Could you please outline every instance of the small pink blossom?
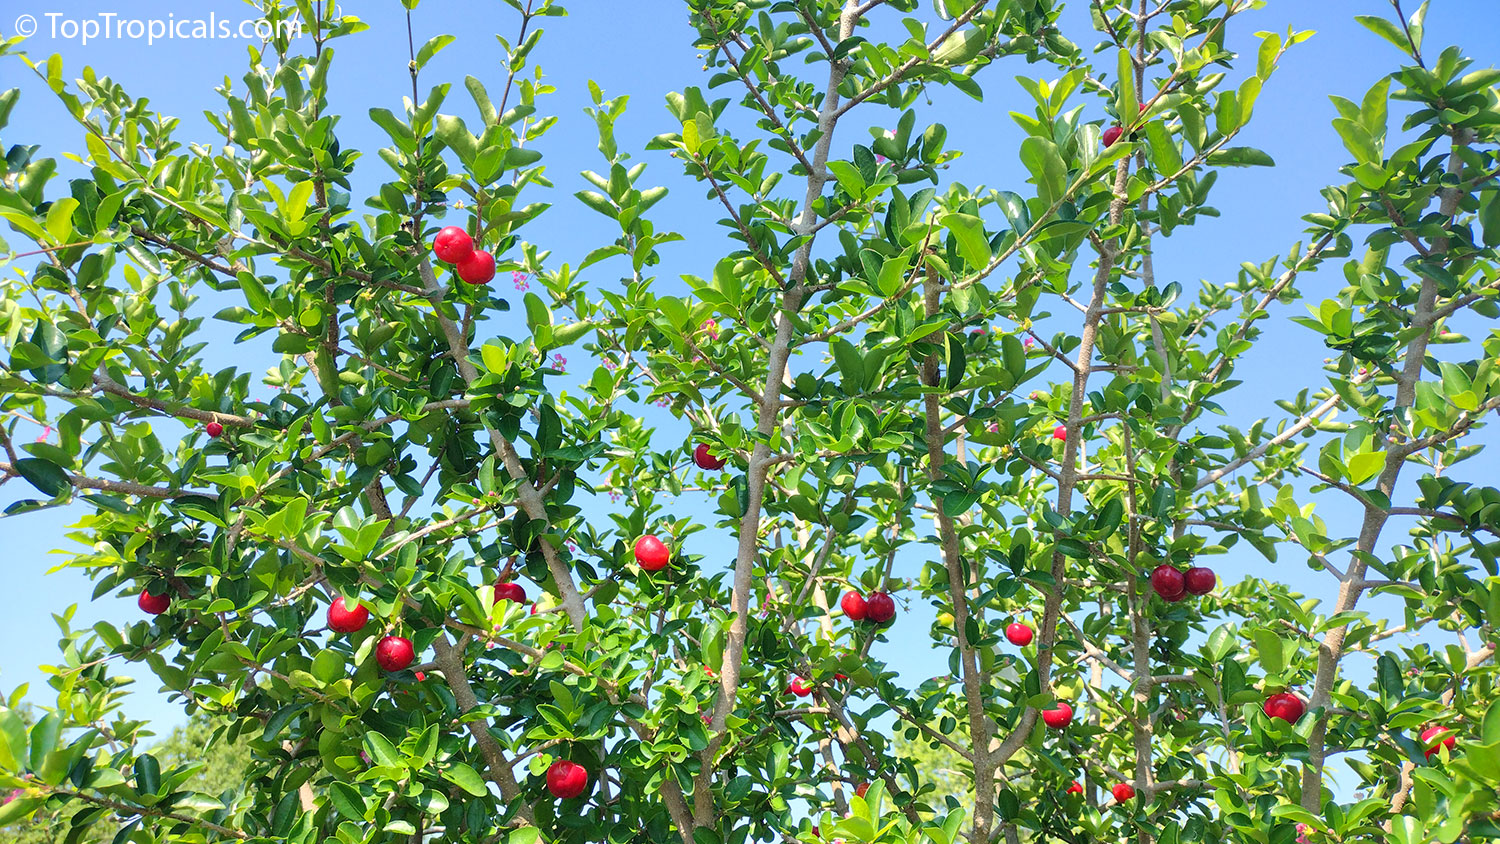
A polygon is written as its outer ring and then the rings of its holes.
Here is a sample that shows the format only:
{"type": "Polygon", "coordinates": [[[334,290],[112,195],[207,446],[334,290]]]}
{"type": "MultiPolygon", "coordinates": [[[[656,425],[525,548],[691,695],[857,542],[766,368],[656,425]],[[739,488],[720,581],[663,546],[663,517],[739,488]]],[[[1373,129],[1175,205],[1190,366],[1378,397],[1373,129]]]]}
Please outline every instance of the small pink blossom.
{"type": "Polygon", "coordinates": [[[998,433],[999,429],[998,422],[992,422],[987,425],[986,430],[990,433],[998,433]]]}
{"type": "Polygon", "coordinates": [[[512,271],[512,277],[513,283],[516,290],[524,291],[529,289],[529,281],[530,277],[527,273],[519,271],[512,271]]]}
{"type": "Polygon", "coordinates": [[[605,359],[603,362],[603,366],[608,370],[613,371],[617,368],[617,364],[611,359],[605,359]]]}
{"type": "Polygon", "coordinates": [[[717,340],[719,336],[719,329],[716,320],[711,318],[704,321],[700,326],[699,330],[707,334],[711,340],[717,340]]]}
{"type": "Polygon", "coordinates": [[[887,163],[888,159],[883,155],[877,153],[875,156],[877,163],[887,163]]]}
{"type": "Polygon", "coordinates": [[[39,443],[47,442],[54,429],[49,425],[44,428],[43,433],[34,440],[39,443]]]}
{"type": "Polygon", "coordinates": [[[1028,336],[1023,341],[1023,346],[1026,350],[1030,350],[1034,347],[1035,343],[1033,338],[1028,336]]]}
{"type": "Polygon", "coordinates": [[[608,494],[611,502],[617,502],[619,498],[619,493],[611,490],[608,494]]]}
{"type": "Polygon", "coordinates": [[[9,792],[5,797],[3,801],[0,801],[0,805],[5,805],[15,800],[23,794],[23,789],[17,788],[9,792]]]}
{"type": "Polygon", "coordinates": [[[553,368],[558,370],[561,372],[566,372],[567,359],[560,354],[555,354],[553,358],[553,368]]]}
{"type": "Polygon", "coordinates": [[[656,400],[653,404],[658,407],[665,408],[670,407],[670,400],[664,398],[656,400]]]}

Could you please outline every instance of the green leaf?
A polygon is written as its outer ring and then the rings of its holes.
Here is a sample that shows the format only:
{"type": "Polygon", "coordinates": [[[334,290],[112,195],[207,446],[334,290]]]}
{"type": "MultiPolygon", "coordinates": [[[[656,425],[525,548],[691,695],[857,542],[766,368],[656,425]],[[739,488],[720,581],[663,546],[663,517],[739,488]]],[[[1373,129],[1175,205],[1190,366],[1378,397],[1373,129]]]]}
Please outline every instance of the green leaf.
{"type": "Polygon", "coordinates": [[[1354,455],[1347,460],[1347,473],[1351,482],[1355,485],[1362,484],[1375,476],[1384,467],[1386,460],[1385,452],[1367,452],[1354,455]]]}
{"type": "Polygon", "coordinates": [[[984,225],[981,219],[972,215],[960,213],[949,213],[942,218],[941,225],[954,234],[959,254],[972,268],[981,269],[987,266],[992,254],[988,240],[984,237],[984,225]]]}
{"type": "Polygon", "coordinates": [[[1406,37],[1396,24],[1384,18],[1371,15],[1356,15],[1354,19],[1370,30],[1395,46],[1408,56],[1412,56],[1410,45],[1406,37]]]}
{"type": "Polygon", "coordinates": [[[1270,155],[1259,149],[1248,147],[1227,147],[1216,151],[1208,156],[1207,163],[1214,166],[1234,166],[1238,167],[1259,166],[1275,166],[1275,162],[1270,155]]]}
{"type": "Polygon", "coordinates": [[[360,793],[353,785],[340,781],[335,781],[330,784],[329,791],[330,800],[341,815],[351,820],[359,821],[364,819],[366,807],[365,801],[360,793]]]}
{"type": "Polygon", "coordinates": [[[456,36],[449,34],[441,34],[430,39],[419,49],[416,59],[417,69],[423,68],[433,56],[455,40],[456,36]]]}
{"type": "Polygon", "coordinates": [[[154,795],[158,793],[161,786],[160,763],[152,754],[146,753],[137,757],[134,766],[134,772],[137,789],[147,795],[154,795]]]}
{"type": "Polygon", "coordinates": [[[34,487],[49,497],[58,497],[71,487],[70,475],[63,469],[50,461],[35,457],[19,458],[14,465],[15,470],[34,487]]]}
{"type": "Polygon", "coordinates": [[[1282,645],[1282,641],[1275,631],[1265,628],[1261,628],[1254,631],[1253,636],[1258,650],[1260,663],[1268,674],[1280,674],[1285,670],[1284,651],[1282,645]]]}
{"type": "Polygon", "coordinates": [[[457,762],[441,772],[442,777],[475,797],[485,797],[488,793],[483,781],[477,772],[471,767],[461,762],[457,762]]]}
{"type": "Polygon", "coordinates": [[[840,337],[834,337],[830,342],[836,364],[841,374],[846,390],[854,391],[859,389],[864,380],[864,370],[862,358],[857,348],[848,341],[840,337]]]}

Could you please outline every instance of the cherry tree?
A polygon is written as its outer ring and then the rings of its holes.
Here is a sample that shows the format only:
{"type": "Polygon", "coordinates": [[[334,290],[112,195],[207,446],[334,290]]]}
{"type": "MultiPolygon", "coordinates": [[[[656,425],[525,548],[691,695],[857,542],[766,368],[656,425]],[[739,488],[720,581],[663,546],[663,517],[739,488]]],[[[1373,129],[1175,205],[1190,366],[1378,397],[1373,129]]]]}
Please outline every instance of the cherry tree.
{"type": "MultiPolygon", "coordinates": [[[[0,709],[0,825],[70,806],[73,839],[112,823],[130,841],[791,842],[1452,841],[1500,837],[1498,492],[1466,439],[1500,404],[1497,346],[1500,73],[1423,42],[1427,5],[1360,19],[1393,68],[1367,91],[1334,97],[1334,131],[1350,156],[1283,255],[1231,255],[1196,289],[1156,279],[1152,258],[1203,216],[1219,172],[1273,164],[1253,142],[1256,98],[1310,32],[1257,33],[1252,54],[1228,51],[1264,0],[1092,0],[1093,31],[1064,32],[1057,0],[684,0],[707,76],[668,94],[656,138],[626,150],[614,131],[627,103],[591,86],[600,159],[579,176],[547,168],[550,85],[530,57],[556,2],[510,0],[504,75],[442,80],[423,70],[453,35],[412,44],[401,106],[343,115],[328,76],[339,45],[368,27],[334,2],[261,0],[267,21],[302,20],[307,37],[267,40],[209,118],[215,134],[192,138],[110,78],[3,41],[4,60],[77,121],[79,176],[63,182],[56,151],[10,145],[0,191],[6,239],[0,471],[13,515],[70,501],[87,504],[71,559],[106,593],[138,596],[141,620],[76,630],[63,612],[63,658],[35,724],[0,709]],[[212,717],[253,755],[244,790],[215,797],[186,788],[193,765],[161,765],[123,706],[122,663],[141,663],[190,714],[212,717]],[[938,88],[1010,97],[1026,181],[975,190],[946,176],[953,150],[925,95],[938,88]],[[655,275],[677,241],[645,163],[681,169],[734,246],[679,282],[655,275]],[[1236,369],[1270,324],[1315,332],[1329,348],[1325,378],[1306,385],[1236,369]],[[619,225],[612,242],[534,243],[524,232],[552,203],[577,201],[619,225]],[[927,635],[947,674],[911,685],[884,662],[885,645],[927,635]],[[1274,381],[1284,398],[1260,418],[1225,419],[1224,396],[1249,378],[1274,381]],[[204,343],[225,325],[275,367],[208,369],[204,343]],[[968,794],[939,800],[916,745],[955,761],[968,794]],[[1265,557],[1264,576],[1221,583],[1211,559],[1232,549],[1265,557]],[[1302,596],[1276,573],[1302,563],[1328,576],[1328,595],[1302,596]],[[388,139],[375,156],[340,144],[355,123],[388,139]],[[1404,619],[1369,613],[1371,593],[1404,600],[1404,619]],[[353,196],[355,170],[383,181],[369,197],[353,196]],[[925,631],[907,613],[921,602],[938,612],[925,631]],[[33,423],[54,428],[57,442],[21,435],[33,423]],[[1328,297],[1301,302],[1310,277],[1328,297]]],[[[20,93],[0,94],[0,126],[20,93]]]]}

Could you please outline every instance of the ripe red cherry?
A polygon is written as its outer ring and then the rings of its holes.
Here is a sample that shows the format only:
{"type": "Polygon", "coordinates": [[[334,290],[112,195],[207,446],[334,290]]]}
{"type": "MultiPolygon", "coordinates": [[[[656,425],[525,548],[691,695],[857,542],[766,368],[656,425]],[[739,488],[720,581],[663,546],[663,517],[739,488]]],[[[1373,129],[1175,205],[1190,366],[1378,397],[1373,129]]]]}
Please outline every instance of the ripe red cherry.
{"type": "Polygon", "coordinates": [[[353,608],[349,608],[342,596],[335,599],[328,609],[327,618],[327,625],[331,630],[341,633],[352,633],[360,631],[366,624],[370,616],[369,609],[361,603],[356,602],[353,608]]]}
{"type": "Polygon", "coordinates": [[[1029,626],[1019,623],[1012,623],[1005,629],[1005,635],[1008,641],[1017,646],[1023,647],[1030,644],[1033,639],[1033,631],[1029,626]]]}
{"type": "Polygon", "coordinates": [[[840,602],[840,606],[845,616],[855,621],[865,620],[867,616],[868,604],[865,598],[855,591],[851,590],[843,595],[840,602]]]}
{"type": "Polygon", "coordinates": [[[495,260],[488,252],[480,250],[472,252],[461,259],[454,265],[459,276],[464,282],[474,285],[480,285],[488,283],[495,275],[495,260]]]}
{"type": "Polygon", "coordinates": [[[634,547],[634,554],[637,561],[644,570],[655,572],[667,566],[670,559],[670,552],[666,545],[654,535],[647,535],[639,538],[634,547]]]}
{"type": "Polygon", "coordinates": [[[1066,792],[1068,794],[1083,794],[1084,790],[1081,784],[1075,780],[1067,787],[1066,792]]]}
{"type": "Polygon", "coordinates": [[[1150,580],[1153,590],[1162,598],[1170,602],[1180,601],[1186,593],[1186,584],[1184,572],[1169,564],[1163,563],[1155,568],[1150,575],[1150,580]]]}
{"type": "Polygon", "coordinates": [[[1118,141],[1125,131],[1121,126],[1116,125],[1108,128],[1102,133],[1101,138],[1104,147],[1108,148],[1118,141]]]}
{"type": "Polygon", "coordinates": [[[709,444],[701,443],[696,446],[694,453],[694,462],[700,468],[706,470],[719,470],[725,466],[727,461],[723,458],[714,457],[710,452],[709,444]]]}
{"type": "Polygon", "coordinates": [[[379,666],[384,670],[390,672],[399,671],[409,666],[414,660],[415,654],[411,641],[403,637],[388,635],[381,639],[376,648],[376,659],[379,666]]]}
{"type": "Polygon", "coordinates": [[[435,238],[433,244],[433,251],[437,258],[450,264],[458,262],[473,253],[473,240],[464,229],[456,226],[449,226],[442,229],[435,238]]]}
{"type": "Polygon", "coordinates": [[[1450,729],[1442,726],[1430,725],[1420,733],[1420,744],[1425,748],[1424,753],[1426,758],[1430,760],[1434,756],[1438,754],[1440,747],[1447,747],[1451,752],[1456,746],[1456,737],[1450,729]],[[1439,740],[1439,736],[1444,736],[1439,740]]]}
{"type": "Polygon", "coordinates": [[[503,600],[513,601],[517,603],[526,603],[526,594],[524,588],[519,584],[512,582],[503,582],[494,585],[494,601],[497,603],[503,600]]]}
{"type": "Polygon", "coordinates": [[[425,672],[418,671],[414,673],[415,679],[419,682],[423,682],[426,678],[425,672]]]}
{"type": "Polygon", "coordinates": [[[547,789],[555,797],[561,799],[569,799],[577,797],[586,790],[588,783],[588,771],[581,766],[568,760],[555,760],[548,769],[546,776],[547,789]]]}
{"type": "Polygon", "coordinates": [[[1184,575],[1185,588],[1188,593],[1201,596],[1207,594],[1213,590],[1217,582],[1217,577],[1213,570],[1206,567],[1195,566],[1188,569],[1184,575]]]}
{"type": "Polygon", "coordinates": [[[1299,697],[1289,692],[1283,692],[1269,696],[1263,704],[1263,711],[1269,718],[1278,718],[1294,725],[1306,711],[1306,705],[1299,697]]]}
{"type": "Polygon", "coordinates": [[[800,677],[794,677],[789,684],[787,688],[787,693],[800,697],[805,697],[811,694],[813,687],[800,677]]]}
{"type": "Polygon", "coordinates": [[[209,421],[205,426],[205,431],[210,438],[217,438],[222,434],[224,429],[222,424],[216,421],[209,421]]]}
{"type": "Polygon", "coordinates": [[[143,589],[138,598],[138,607],[143,611],[152,615],[158,615],[164,612],[169,608],[171,601],[170,595],[165,593],[158,595],[153,595],[143,589]]]}
{"type": "Polygon", "coordinates": [[[888,593],[881,591],[869,593],[866,599],[866,620],[876,624],[883,624],[892,620],[896,613],[894,601],[888,593]]]}
{"type": "Polygon", "coordinates": [[[1051,729],[1060,730],[1066,728],[1071,722],[1073,715],[1073,709],[1067,702],[1058,701],[1056,708],[1042,711],[1042,718],[1045,725],[1051,729]]]}
{"type": "Polygon", "coordinates": [[[1136,793],[1135,789],[1130,785],[1126,783],[1121,783],[1114,785],[1111,791],[1114,798],[1118,803],[1123,803],[1135,797],[1136,793]]]}
{"type": "Polygon", "coordinates": [[[870,786],[868,782],[862,782],[856,786],[855,792],[857,796],[864,798],[870,786]]]}
{"type": "Polygon", "coordinates": [[[1067,437],[1067,429],[1065,425],[1059,425],[1054,428],[1052,435],[1053,440],[1066,441],[1067,437]]]}

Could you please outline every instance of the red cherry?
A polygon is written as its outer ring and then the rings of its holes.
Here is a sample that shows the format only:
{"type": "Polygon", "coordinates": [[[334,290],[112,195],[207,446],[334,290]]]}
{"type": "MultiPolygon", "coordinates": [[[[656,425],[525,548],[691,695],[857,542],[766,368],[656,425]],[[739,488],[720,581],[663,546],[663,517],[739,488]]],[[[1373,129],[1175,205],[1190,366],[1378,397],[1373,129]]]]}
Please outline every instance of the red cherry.
{"type": "Polygon", "coordinates": [[[1430,760],[1433,756],[1438,755],[1440,747],[1445,747],[1452,751],[1456,746],[1456,737],[1451,729],[1436,725],[1430,725],[1420,733],[1420,743],[1425,748],[1424,753],[1426,758],[1430,760]]]}
{"type": "Polygon", "coordinates": [[[1102,133],[1101,138],[1104,147],[1107,148],[1117,142],[1124,133],[1123,128],[1117,125],[1108,128],[1102,133]]]}
{"type": "Polygon", "coordinates": [[[495,275],[495,262],[490,253],[481,250],[472,252],[461,259],[454,265],[460,279],[467,283],[474,285],[480,285],[488,283],[495,275]]]}
{"type": "Polygon", "coordinates": [[[546,782],[549,792],[555,797],[561,799],[569,799],[577,797],[586,790],[589,777],[586,769],[570,761],[561,759],[553,762],[546,773],[546,782]]]}
{"type": "Polygon", "coordinates": [[[459,262],[474,252],[472,239],[464,229],[456,226],[449,226],[442,229],[435,238],[433,244],[433,251],[437,258],[450,264],[459,262]]]}
{"type": "Polygon", "coordinates": [[[1215,571],[1206,567],[1195,566],[1188,569],[1184,575],[1185,588],[1188,593],[1201,596],[1207,594],[1213,590],[1217,582],[1215,571]]]}
{"type": "Polygon", "coordinates": [[[787,687],[787,693],[800,697],[806,697],[812,693],[813,687],[807,683],[800,677],[794,677],[787,687]]]}
{"type": "Polygon", "coordinates": [[[158,615],[166,611],[171,603],[171,595],[164,593],[156,596],[144,590],[138,596],[138,607],[143,611],[152,615],[158,615]]]}
{"type": "Polygon", "coordinates": [[[1066,792],[1068,794],[1083,794],[1084,790],[1081,784],[1075,780],[1067,787],[1066,792]]]}
{"type": "Polygon", "coordinates": [[[1269,718],[1278,718],[1294,725],[1306,711],[1306,704],[1297,696],[1289,692],[1283,692],[1269,696],[1263,704],[1263,711],[1269,718]]]}
{"type": "Polygon", "coordinates": [[[857,796],[864,798],[870,786],[869,782],[862,782],[856,786],[855,792],[857,796]]]}
{"type": "Polygon", "coordinates": [[[855,621],[865,620],[867,616],[868,604],[864,597],[852,590],[843,595],[840,602],[840,606],[845,616],[855,621]]]}
{"type": "Polygon", "coordinates": [[[1005,635],[1008,641],[1017,646],[1023,647],[1029,645],[1033,639],[1033,631],[1029,626],[1019,623],[1012,623],[1005,629],[1005,635]]]}
{"type": "Polygon", "coordinates": [[[417,671],[419,672],[415,672],[415,679],[419,682],[424,682],[426,677],[425,672],[417,671]]]}
{"type": "Polygon", "coordinates": [[[376,648],[376,659],[379,666],[384,670],[390,672],[399,671],[409,666],[414,660],[415,654],[411,641],[403,637],[388,635],[381,639],[376,648]]]}
{"type": "Polygon", "coordinates": [[[1186,592],[1185,576],[1183,572],[1170,564],[1164,563],[1154,568],[1150,575],[1150,580],[1153,590],[1162,598],[1167,601],[1174,602],[1182,599],[1186,592]]]}
{"type": "Polygon", "coordinates": [[[713,456],[710,452],[710,446],[705,443],[699,443],[694,450],[694,462],[700,469],[709,470],[720,470],[726,465],[726,459],[713,456]]]}
{"type": "Polygon", "coordinates": [[[866,599],[866,613],[865,618],[869,621],[876,624],[883,624],[892,620],[896,613],[894,601],[890,595],[883,591],[869,593],[866,599]]]}
{"type": "Polygon", "coordinates": [[[208,436],[212,438],[217,438],[223,433],[224,429],[222,424],[216,421],[210,421],[206,424],[204,429],[208,436]]]}
{"type": "Polygon", "coordinates": [[[670,551],[665,544],[654,535],[647,535],[639,538],[634,547],[634,554],[637,561],[644,570],[654,572],[666,567],[670,560],[670,551]]]}
{"type": "Polygon", "coordinates": [[[1067,437],[1067,429],[1065,425],[1059,425],[1054,428],[1052,435],[1053,440],[1066,441],[1067,437]]]}
{"type": "Polygon", "coordinates": [[[330,606],[327,613],[327,625],[331,630],[341,633],[352,633],[360,631],[366,624],[370,616],[369,609],[357,601],[353,608],[349,608],[342,596],[336,598],[330,606]]]}
{"type": "Polygon", "coordinates": [[[1114,785],[1111,791],[1114,798],[1118,803],[1123,803],[1135,797],[1136,793],[1135,789],[1130,785],[1126,783],[1121,783],[1114,785]]]}
{"type": "Polygon", "coordinates": [[[503,582],[494,585],[494,601],[497,603],[503,600],[507,600],[519,603],[526,603],[526,594],[524,588],[519,584],[512,582],[503,582]]]}
{"type": "Polygon", "coordinates": [[[1058,701],[1056,708],[1042,711],[1042,718],[1045,725],[1051,729],[1060,730],[1066,728],[1070,723],[1074,714],[1071,705],[1062,701],[1058,701]]]}

